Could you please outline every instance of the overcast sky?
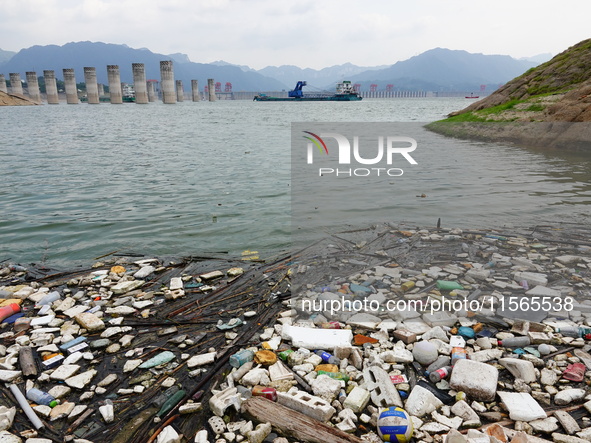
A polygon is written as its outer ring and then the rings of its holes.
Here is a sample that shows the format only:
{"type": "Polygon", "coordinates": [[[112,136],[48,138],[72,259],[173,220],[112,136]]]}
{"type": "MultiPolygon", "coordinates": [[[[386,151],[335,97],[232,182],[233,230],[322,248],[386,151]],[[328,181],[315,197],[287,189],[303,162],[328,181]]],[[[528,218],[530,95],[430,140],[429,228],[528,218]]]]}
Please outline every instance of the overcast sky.
{"type": "Polygon", "coordinates": [[[590,36],[591,0],[497,0],[493,1],[473,0],[297,0],[0,0],[0,49],[15,51],[35,45],[62,44],[75,41],[97,41],[127,45],[133,48],[146,48],[158,53],[168,54],[179,52],[187,54],[192,61],[205,63],[218,60],[247,65],[257,69],[270,65],[290,64],[304,67],[319,68],[349,62],[363,66],[389,65],[436,47],[465,50],[475,53],[510,55],[517,58],[546,53],[555,54],[590,36]]]}

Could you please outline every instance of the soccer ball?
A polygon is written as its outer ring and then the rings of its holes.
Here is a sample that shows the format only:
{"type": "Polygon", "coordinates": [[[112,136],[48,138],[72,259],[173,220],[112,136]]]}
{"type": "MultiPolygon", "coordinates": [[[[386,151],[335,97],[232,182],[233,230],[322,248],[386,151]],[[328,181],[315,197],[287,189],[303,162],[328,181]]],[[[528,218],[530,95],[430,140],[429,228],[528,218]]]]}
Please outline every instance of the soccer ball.
{"type": "Polygon", "coordinates": [[[406,411],[399,407],[392,406],[386,409],[381,409],[380,412],[377,423],[378,433],[382,440],[386,442],[406,443],[410,441],[413,433],[413,426],[410,418],[406,411]]]}

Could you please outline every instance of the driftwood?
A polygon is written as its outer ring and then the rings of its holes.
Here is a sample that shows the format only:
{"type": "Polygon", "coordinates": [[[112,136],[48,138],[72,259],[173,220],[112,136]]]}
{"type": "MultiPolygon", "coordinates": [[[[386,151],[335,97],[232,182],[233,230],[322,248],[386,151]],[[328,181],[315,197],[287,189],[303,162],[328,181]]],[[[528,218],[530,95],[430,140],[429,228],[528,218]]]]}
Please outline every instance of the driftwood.
{"type": "Polygon", "coordinates": [[[336,428],[296,411],[261,397],[252,397],[243,403],[241,412],[251,419],[257,422],[270,422],[273,428],[279,433],[285,436],[293,437],[302,442],[317,443],[362,443],[362,440],[355,436],[344,432],[336,428]]]}

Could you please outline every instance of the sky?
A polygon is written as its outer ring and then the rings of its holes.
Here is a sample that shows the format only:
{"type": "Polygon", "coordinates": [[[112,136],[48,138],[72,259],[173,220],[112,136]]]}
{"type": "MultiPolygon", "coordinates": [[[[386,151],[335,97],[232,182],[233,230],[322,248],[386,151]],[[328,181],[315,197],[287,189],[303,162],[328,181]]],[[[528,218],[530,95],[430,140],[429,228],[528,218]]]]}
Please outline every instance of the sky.
{"type": "Polygon", "coordinates": [[[33,46],[85,41],[125,44],[133,48],[146,48],[161,54],[184,53],[194,62],[208,63],[219,60],[260,69],[266,66],[293,65],[318,69],[348,62],[362,66],[390,65],[436,47],[464,50],[474,53],[511,55],[516,58],[533,56],[544,53],[556,54],[590,36],[591,0],[568,0],[562,3],[554,0],[369,0],[362,1],[344,0],[11,0],[0,0],[0,49],[14,51],[33,46]]]}

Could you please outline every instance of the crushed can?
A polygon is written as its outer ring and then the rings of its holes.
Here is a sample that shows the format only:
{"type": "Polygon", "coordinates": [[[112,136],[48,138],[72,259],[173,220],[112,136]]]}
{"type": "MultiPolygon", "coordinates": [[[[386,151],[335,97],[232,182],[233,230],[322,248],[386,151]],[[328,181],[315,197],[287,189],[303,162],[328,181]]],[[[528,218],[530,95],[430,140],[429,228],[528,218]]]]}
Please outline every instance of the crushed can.
{"type": "Polygon", "coordinates": [[[277,401],[277,392],[275,388],[262,386],[261,385],[257,385],[253,387],[252,391],[252,395],[255,396],[264,397],[272,401],[277,401]]]}

